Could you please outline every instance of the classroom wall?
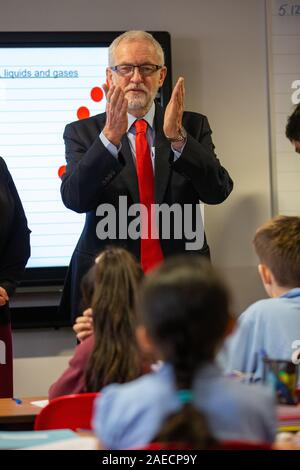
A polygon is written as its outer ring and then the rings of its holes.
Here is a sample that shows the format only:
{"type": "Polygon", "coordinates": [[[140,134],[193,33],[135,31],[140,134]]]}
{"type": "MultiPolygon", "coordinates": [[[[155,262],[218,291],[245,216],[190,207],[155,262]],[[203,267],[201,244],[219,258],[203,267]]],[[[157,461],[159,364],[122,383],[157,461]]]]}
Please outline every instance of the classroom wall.
{"type": "Polygon", "coordinates": [[[49,386],[54,382],[67,366],[71,352],[76,343],[75,337],[69,328],[62,328],[58,330],[43,329],[29,330],[18,330],[13,333],[14,345],[14,392],[16,397],[21,396],[42,396],[47,395],[49,386]]]}
{"type": "MultiPolygon", "coordinates": [[[[0,31],[69,31],[145,29],[170,31],[172,41],[173,69],[174,80],[181,75],[186,78],[186,109],[201,112],[209,117],[217,152],[223,164],[230,172],[235,182],[234,192],[226,202],[219,206],[205,207],[205,222],[213,260],[223,271],[233,289],[237,312],[241,311],[247,304],[264,295],[256,271],[256,259],[250,244],[255,228],[271,215],[269,152],[265,10],[265,1],[259,0],[155,0],[146,3],[135,0],[105,2],[100,0],[47,0],[11,0],[7,2],[1,1],[0,31]]],[[[52,377],[64,364],[73,342],[72,331],[19,331],[14,334],[16,357],[16,392],[30,394],[45,393],[52,377]]]]}

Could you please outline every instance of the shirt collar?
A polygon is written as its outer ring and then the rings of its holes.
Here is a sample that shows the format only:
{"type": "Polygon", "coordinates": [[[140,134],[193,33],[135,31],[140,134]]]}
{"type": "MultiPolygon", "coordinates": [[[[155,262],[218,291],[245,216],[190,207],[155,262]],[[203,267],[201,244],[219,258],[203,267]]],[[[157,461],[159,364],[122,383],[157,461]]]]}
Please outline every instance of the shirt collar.
{"type": "MultiPolygon", "coordinates": [[[[155,105],[153,101],[151,108],[145,115],[142,119],[144,119],[153,130],[154,119],[155,111],[155,105]]],[[[137,119],[136,117],[128,113],[128,122],[127,133],[137,119]]]]}
{"type": "Polygon", "coordinates": [[[300,295],[300,288],[294,288],[290,290],[281,296],[279,297],[284,298],[292,298],[299,297],[300,295]]]}

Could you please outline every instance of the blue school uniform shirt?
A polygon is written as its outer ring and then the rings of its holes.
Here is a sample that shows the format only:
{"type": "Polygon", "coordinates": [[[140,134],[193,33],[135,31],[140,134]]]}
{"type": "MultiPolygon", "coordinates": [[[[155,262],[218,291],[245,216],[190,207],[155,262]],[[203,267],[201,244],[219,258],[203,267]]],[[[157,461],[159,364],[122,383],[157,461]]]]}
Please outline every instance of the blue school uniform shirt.
{"type": "MultiPolygon", "coordinates": [[[[160,429],[166,417],[180,408],[181,404],[176,393],[173,370],[171,366],[165,364],[158,370],[126,384],[114,384],[104,388],[101,394],[96,400],[93,421],[93,427],[97,436],[107,449],[128,449],[151,442],[160,429]]],[[[197,375],[194,388],[195,404],[205,414],[211,432],[215,438],[222,440],[241,440],[272,442],[275,436],[276,423],[274,398],[271,390],[266,387],[244,384],[224,376],[218,366],[214,364],[209,364],[200,369],[197,375]]]]}
{"type": "MultiPolygon", "coordinates": [[[[291,360],[294,349],[299,344],[300,336],[300,288],[295,288],[280,297],[261,300],[252,305],[239,317],[237,329],[233,335],[226,340],[224,348],[219,358],[226,372],[237,370],[246,373],[252,381],[258,381],[263,379],[263,351],[272,359],[276,359],[291,360]]],[[[300,378],[298,378],[298,385],[300,385],[300,378]]]]}

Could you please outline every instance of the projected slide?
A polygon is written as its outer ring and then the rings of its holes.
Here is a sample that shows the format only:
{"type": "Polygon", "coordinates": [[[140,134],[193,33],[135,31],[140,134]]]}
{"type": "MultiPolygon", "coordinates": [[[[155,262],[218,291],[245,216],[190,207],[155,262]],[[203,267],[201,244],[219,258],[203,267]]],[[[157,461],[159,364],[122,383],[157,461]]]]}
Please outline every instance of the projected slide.
{"type": "Polygon", "coordinates": [[[60,175],[64,170],[65,164],[63,134],[64,127],[69,122],[103,112],[105,108],[105,98],[101,87],[105,80],[105,70],[107,63],[107,47],[49,47],[45,48],[31,47],[0,48],[0,154],[5,160],[13,177],[24,206],[32,234],[31,238],[32,254],[27,267],[67,266],[83,226],[84,217],[65,208],[60,197],[60,175]]]}

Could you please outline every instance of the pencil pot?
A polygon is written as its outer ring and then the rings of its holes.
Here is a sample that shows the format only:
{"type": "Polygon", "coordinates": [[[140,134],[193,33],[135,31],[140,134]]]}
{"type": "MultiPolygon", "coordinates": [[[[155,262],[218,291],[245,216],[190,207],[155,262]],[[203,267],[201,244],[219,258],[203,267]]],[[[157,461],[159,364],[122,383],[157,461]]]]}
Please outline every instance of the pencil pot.
{"type": "Polygon", "coordinates": [[[276,394],[277,402],[281,404],[297,405],[298,401],[297,390],[298,366],[292,362],[287,360],[278,360],[267,358],[263,358],[264,366],[264,382],[272,386],[276,394]]]}

